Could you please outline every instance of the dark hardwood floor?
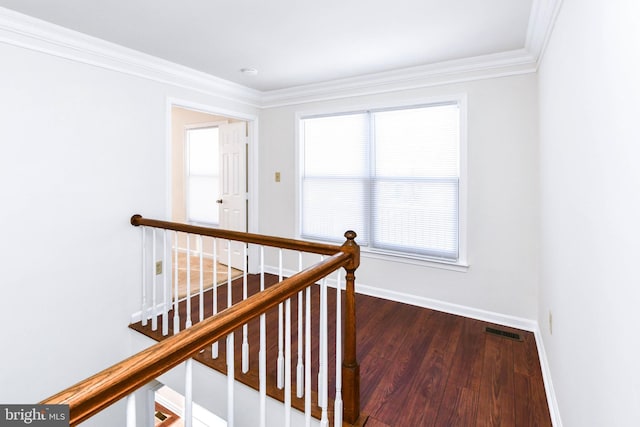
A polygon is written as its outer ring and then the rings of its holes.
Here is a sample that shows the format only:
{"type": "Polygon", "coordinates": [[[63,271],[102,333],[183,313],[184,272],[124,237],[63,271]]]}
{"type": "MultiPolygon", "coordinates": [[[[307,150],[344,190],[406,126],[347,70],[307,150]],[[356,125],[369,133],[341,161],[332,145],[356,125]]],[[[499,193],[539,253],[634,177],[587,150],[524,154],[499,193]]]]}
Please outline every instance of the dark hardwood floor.
{"type": "MultiPolygon", "coordinates": [[[[551,426],[550,419],[534,336],[530,333],[423,308],[357,294],[357,338],[361,377],[361,412],[366,418],[365,427],[472,426],[551,426]],[[520,334],[521,341],[486,333],[486,326],[520,334]]],[[[235,333],[235,376],[240,381],[256,389],[258,382],[258,320],[249,323],[250,371],[242,375],[240,366],[241,330],[235,333]]],[[[267,313],[268,393],[282,400],[283,392],[275,387],[275,370],[277,351],[277,308],[267,313]]],[[[219,346],[219,358],[212,360],[210,347],[194,359],[226,374],[225,346],[223,341],[219,346]]],[[[293,377],[295,381],[297,298],[292,300],[293,377]]],[[[150,322],[145,328],[138,322],[132,328],[157,340],[163,339],[160,330],[152,332],[150,322]]],[[[226,308],[226,285],[218,288],[218,310],[226,308]]],[[[205,293],[204,305],[206,314],[212,313],[212,291],[205,293]]],[[[249,276],[249,294],[257,292],[259,285],[258,276],[249,276]]],[[[335,325],[329,328],[330,354],[335,354],[335,325]]],[[[234,301],[238,301],[241,294],[241,278],[233,282],[234,301]]],[[[192,304],[192,322],[198,321],[198,300],[194,298],[192,304]]],[[[330,390],[334,389],[335,368],[330,361],[330,390]]],[[[329,308],[335,307],[335,290],[329,288],[329,308]]],[[[318,334],[317,314],[313,314],[312,334],[318,334]]],[[[267,286],[277,282],[276,276],[267,275],[267,286]]],[[[302,409],[304,401],[292,398],[294,406],[302,409]]],[[[185,303],[180,308],[182,326],[185,321],[185,303]]],[[[317,366],[317,338],[312,352],[317,366]]],[[[318,301],[317,287],[313,287],[312,299],[318,301]]],[[[316,373],[311,378],[315,389],[316,373]]],[[[173,315],[170,311],[169,316],[171,326],[173,315]]]]}

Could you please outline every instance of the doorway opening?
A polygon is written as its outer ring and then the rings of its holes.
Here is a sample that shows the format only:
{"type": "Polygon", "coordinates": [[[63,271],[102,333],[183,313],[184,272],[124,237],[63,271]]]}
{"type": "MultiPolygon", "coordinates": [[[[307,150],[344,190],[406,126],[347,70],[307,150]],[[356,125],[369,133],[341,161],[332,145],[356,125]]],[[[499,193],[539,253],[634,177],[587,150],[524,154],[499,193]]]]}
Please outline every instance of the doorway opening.
{"type": "Polygon", "coordinates": [[[188,222],[238,231],[247,231],[248,205],[247,190],[247,154],[248,122],[240,119],[208,113],[179,106],[171,105],[171,219],[177,222],[188,222]]]}
{"type": "MultiPolygon", "coordinates": [[[[246,232],[248,227],[247,167],[248,157],[248,122],[244,120],[205,112],[176,105],[171,105],[171,204],[170,208],[172,221],[236,231],[246,232]]],[[[226,240],[199,239],[179,232],[173,248],[178,264],[178,280],[183,274],[186,278],[177,282],[185,284],[187,275],[198,278],[202,267],[208,287],[216,283],[220,284],[226,282],[227,274],[223,278],[213,277],[209,281],[208,276],[220,276],[214,272],[226,272],[229,265],[233,270],[231,275],[236,278],[245,267],[244,248],[226,240]],[[188,263],[201,253],[206,257],[201,267],[198,260],[188,263]]],[[[187,296],[179,292],[180,299],[187,296]]]]}

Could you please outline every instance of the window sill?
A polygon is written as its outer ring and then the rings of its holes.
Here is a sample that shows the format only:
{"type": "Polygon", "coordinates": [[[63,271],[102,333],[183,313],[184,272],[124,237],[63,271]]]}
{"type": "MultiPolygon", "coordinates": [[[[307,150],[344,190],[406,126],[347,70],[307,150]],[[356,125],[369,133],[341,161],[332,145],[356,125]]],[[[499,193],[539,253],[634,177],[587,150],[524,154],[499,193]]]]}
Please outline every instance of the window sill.
{"type": "Polygon", "coordinates": [[[448,270],[460,272],[467,272],[470,266],[466,262],[441,260],[433,258],[421,257],[417,255],[405,254],[378,251],[365,248],[361,248],[361,256],[364,258],[389,261],[394,262],[448,270]]]}

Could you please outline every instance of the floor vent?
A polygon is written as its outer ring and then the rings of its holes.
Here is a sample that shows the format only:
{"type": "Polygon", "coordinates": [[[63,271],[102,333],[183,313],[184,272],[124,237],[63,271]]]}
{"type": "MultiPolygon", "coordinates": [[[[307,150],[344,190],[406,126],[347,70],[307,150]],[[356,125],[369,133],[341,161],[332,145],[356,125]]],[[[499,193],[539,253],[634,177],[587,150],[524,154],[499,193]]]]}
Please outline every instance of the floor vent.
{"type": "Polygon", "coordinates": [[[522,339],[519,334],[514,333],[489,327],[486,327],[486,332],[492,334],[517,341],[522,341],[522,339]]]}

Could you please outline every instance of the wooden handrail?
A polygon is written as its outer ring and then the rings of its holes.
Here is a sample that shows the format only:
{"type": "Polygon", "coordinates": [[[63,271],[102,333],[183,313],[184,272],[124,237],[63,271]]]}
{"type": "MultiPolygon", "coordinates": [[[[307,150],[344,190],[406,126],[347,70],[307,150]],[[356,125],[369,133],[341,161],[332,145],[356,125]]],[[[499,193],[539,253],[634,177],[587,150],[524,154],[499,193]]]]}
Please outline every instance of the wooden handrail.
{"type": "MultiPolygon", "coordinates": [[[[297,274],[220,312],[216,315],[201,322],[138,353],[123,361],[42,401],[41,404],[68,404],[70,408],[70,425],[75,426],[146,384],[194,355],[201,349],[227,335],[244,324],[289,298],[341,267],[352,269],[360,261],[354,261],[354,249],[358,245],[346,243],[329,257],[297,274]]],[[[163,221],[144,220],[145,224],[136,224],[155,226],[163,221]]],[[[350,369],[353,370],[353,361],[349,361],[350,369]]],[[[257,239],[251,243],[259,243],[257,239]]],[[[356,351],[354,346],[350,351],[356,351]]]]}
{"type": "Polygon", "coordinates": [[[332,255],[341,250],[341,246],[277,237],[205,227],[181,223],[144,218],[140,215],[135,214],[131,218],[131,224],[135,226],[147,226],[194,234],[219,238],[273,247],[327,255],[332,255]]]}

